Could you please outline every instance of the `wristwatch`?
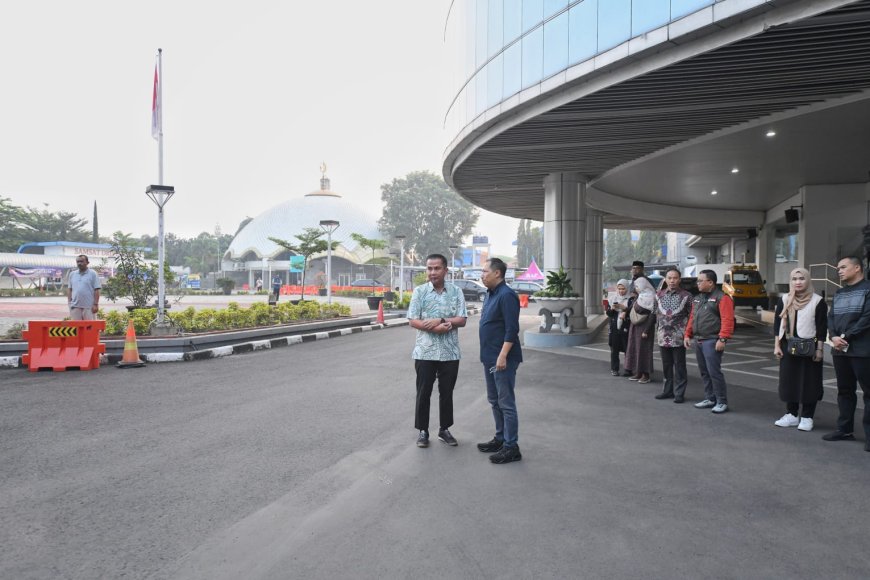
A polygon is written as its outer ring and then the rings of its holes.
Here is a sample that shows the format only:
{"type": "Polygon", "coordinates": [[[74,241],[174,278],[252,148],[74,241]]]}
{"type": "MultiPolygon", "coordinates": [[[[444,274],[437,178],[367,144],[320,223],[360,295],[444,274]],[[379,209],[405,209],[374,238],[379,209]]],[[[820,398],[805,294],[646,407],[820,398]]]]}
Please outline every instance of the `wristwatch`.
{"type": "Polygon", "coordinates": [[[727,343],[728,339],[726,338],[721,338],[721,336],[718,340],[718,341],[723,343],[727,343]]]}
{"type": "Polygon", "coordinates": [[[446,319],[442,317],[440,320],[441,325],[442,324],[446,323],[446,319]]]}

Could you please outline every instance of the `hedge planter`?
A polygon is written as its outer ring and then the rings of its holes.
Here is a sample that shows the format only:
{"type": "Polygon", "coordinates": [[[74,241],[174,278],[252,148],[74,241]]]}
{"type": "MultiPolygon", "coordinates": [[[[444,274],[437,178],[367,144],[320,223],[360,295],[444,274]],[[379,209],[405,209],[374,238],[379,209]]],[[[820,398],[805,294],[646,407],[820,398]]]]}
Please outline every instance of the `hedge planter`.
{"type": "Polygon", "coordinates": [[[384,297],[382,296],[367,296],[367,302],[369,309],[375,311],[379,309],[379,304],[383,301],[384,297]]]}

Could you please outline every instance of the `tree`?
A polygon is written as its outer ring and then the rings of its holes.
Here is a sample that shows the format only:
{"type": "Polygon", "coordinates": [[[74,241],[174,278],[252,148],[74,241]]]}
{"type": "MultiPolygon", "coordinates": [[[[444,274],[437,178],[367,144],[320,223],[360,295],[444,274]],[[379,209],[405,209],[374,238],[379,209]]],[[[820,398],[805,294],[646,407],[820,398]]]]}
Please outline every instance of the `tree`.
{"type": "MultiPolygon", "coordinates": [[[[287,250],[303,257],[302,280],[302,298],[304,301],[305,281],[305,275],[309,258],[315,254],[327,251],[329,245],[327,241],[320,238],[326,233],[316,228],[309,227],[304,229],[303,233],[295,235],[299,243],[295,244],[285,240],[273,237],[268,237],[271,241],[287,250]]],[[[334,249],[337,242],[332,242],[332,249],[334,249]]]]}
{"type": "Polygon", "coordinates": [[[614,283],[628,274],[622,271],[616,271],[615,267],[630,264],[634,259],[634,247],[631,238],[631,234],[629,230],[606,230],[605,249],[605,267],[602,272],[604,281],[608,283],[614,283]]]}
{"type": "Polygon", "coordinates": [[[529,264],[533,258],[539,261],[543,258],[542,226],[532,227],[532,220],[521,219],[518,227],[517,238],[517,261],[519,266],[524,266],[529,264]]]}
{"type": "MultiPolygon", "coordinates": [[[[108,300],[115,301],[119,298],[126,297],[130,299],[134,307],[145,308],[158,291],[158,276],[159,272],[157,264],[148,264],[135,244],[135,240],[130,235],[115,231],[112,242],[112,253],[115,259],[115,273],[102,285],[102,292],[108,300]]],[[[167,263],[164,263],[164,279],[168,285],[174,282],[174,276],[167,263]]]]}
{"type": "MultiPolygon", "coordinates": [[[[372,252],[372,257],[368,262],[374,265],[375,261],[375,252],[378,250],[382,250],[387,247],[388,243],[386,241],[379,239],[369,239],[358,233],[351,233],[351,238],[360,246],[365,249],[370,249],[372,252]]],[[[373,270],[372,281],[372,294],[374,294],[374,272],[373,270]]]]}
{"type": "Polygon", "coordinates": [[[94,203],[92,225],[92,243],[99,243],[99,235],[98,220],[97,205],[96,200],[94,203]]]}
{"type": "Polygon", "coordinates": [[[638,241],[635,247],[635,257],[632,259],[644,261],[647,264],[660,262],[663,256],[662,247],[666,242],[666,233],[661,231],[652,231],[644,230],[640,232],[638,241]]]}
{"type": "Polygon", "coordinates": [[[12,204],[9,198],[0,197],[0,252],[15,252],[20,245],[24,242],[22,232],[24,217],[24,211],[19,207],[12,204]]]}
{"type": "Polygon", "coordinates": [[[381,186],[381,199],[385,204],[379,223],[380,231],[390,239],[397,235],[405,235],[405,250],[418,255],[426,255],[432,253],[444,253],[450,245],[460,245],[462,240],[472,233],[479,217],[479,211],[449,188],[442,178],[429,171],[416,171],[381,186]]]}
{"type": "MultiPolygon", "coordinates": [[[[88,223],[85,218],[80,218],[73,212],[53,212],[47,209],[38,209],[29,206],[23,216],[24,229],[23,236],[32,242],[59,241],[70,241],[85,242],[90,240],[91,236],[86,227],[88,223]]],[[[47,208],[49,204],[43,204],[47,208]]]]}

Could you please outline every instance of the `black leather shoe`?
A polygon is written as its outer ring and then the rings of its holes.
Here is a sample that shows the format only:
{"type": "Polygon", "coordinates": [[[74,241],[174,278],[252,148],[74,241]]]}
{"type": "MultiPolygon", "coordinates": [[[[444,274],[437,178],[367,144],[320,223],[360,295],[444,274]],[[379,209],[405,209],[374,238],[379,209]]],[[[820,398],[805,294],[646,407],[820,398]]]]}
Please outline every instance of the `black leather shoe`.
{"type": "Polygon", "coordinates": [[[478,443],[477,447],[481,452],[490,453],[496,452],[502,449],[503,445],[503,441],[495,438],[487,442],[483,443],[478,443]]]}
{"type": "Polygon", "coordinates": [[[684,399],[685,400],[683,396],[675,396],[673,402],[677,404],[681,404],[684,403],[684,399]]]}
{"type": "Polygon", "coordinates": [[[674,398],[674,394],[663,393],[662,393],[655,395],[655,397],[654,398],[658,400],[662,400],[674,398]]]}
{"type": "Polygon", "coordinates": [[[853,433],[844,433],[838,430],[836,430],[823,436],[822,439],[826,441],[835,441],[850,440],[854,440],[855,438],[853,433]]]}
{"type": "Polygon", "coordinates": [[[502,464],[521,460],[522,456],[518,446],[511,447],[503,447],[501,450],[490,457],[490,461],[495,464],[502,464]]]}

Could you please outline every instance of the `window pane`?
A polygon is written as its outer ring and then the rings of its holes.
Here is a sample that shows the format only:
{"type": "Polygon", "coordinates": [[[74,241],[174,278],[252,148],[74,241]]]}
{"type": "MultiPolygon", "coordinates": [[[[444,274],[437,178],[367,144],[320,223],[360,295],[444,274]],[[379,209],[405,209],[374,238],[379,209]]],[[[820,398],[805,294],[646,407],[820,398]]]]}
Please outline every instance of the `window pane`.
{"type": "Polygon", "coordinates": [[[533,27],[541,23],[543,19],[543,0],[523,0],[522,5],[522,28],[524,33],[533,27]]]}
{"type": "Polygon", "coordinates": [[[568,0],[544,0],[544,7],[543,18],[545,19],[551,16],[560,10],[564,9],[568,5],[568,0]]]}
{"type": "Polygon", "coordinates": [[[475,116],[476,116],[483,112],[486,108],[487,95],[487,73],[486,69],[482,69],[476,77],[476,81],[475,82],[476,86],[475,93],[476,91],[475,116]]]}
{"type": "Polygon", "coordinates": [[[598,3],[598,53],[614,47],[628,40],[631,34],[631,0],[605,0],[598,3]]]}
{"type": "Polygon", "coordinates": [[[680,18],[698,10],[699,9],[714,4],[714,0],[671,0],[671,19],[675,19],[680,18]]]}
{"type": "Polygon", "coordinates": [[[476,7],[476,0],[469,0],[466,5],[465,24],[465,50],[466,62],[464,80],[470,79],[476,69],[475,62],[475,29],[476,7]]]}
{"type": "Polygon", "coordinates": [[[487,49],[487,59],[500,51],[503,45],[502,41],[503,29],[503,11],[502,0],[488,0],[488,26],[487,49]]]}
{"type": "Polygon", "coordinates": [[[502,55],[497,55],[487,66],[487,89],[488,93],[487,102],[487,108],[494,106],[501,102],[502,98],[502,82],[503,60],[502,55]]]}
{"type": "Polygon", "coordinates": [[[466,87],[465,92],[466,113],[465,124],[469,123],[475,118],[476,92],[475,90],[476,86],[475,79],[471,79],[466,87]]]}
{"type": "Polygon", "coordinates": [[[665,25],[669,22],[670,0],[632,0],[632,37],[643,34],[661,26],[665,25]]]}
{"type": "Polygon", "coordinates": [[[504,45],[517,38],[521,34],[522,18],[522,0],[504,0],[503,9],[503,19],[504,23],[503,34],[504,45]]]}
{"type": "Polygon", "coordinates": [[[506,50],[503,55],[503,99],[518,93],[521,89],[521,54],[521,43],[517,42],[506,50]]]}
{"type": "Polygon", "coordinates": [[[568,14],[564,13],[544,25],[544,45],[543,78],[546,78],[567,68],[568,62],[568,14]]]}
{"type": "Polygon", "coordinates": [[[569,64],[572,65],[586,60],[594,56],[597,50],[597,8],[598,0],[586,0],[581,3],[572,7],[568,12],[569,20],[569,64]]]}
{"type": "Polygon", "coordinates": [[[539,27],[525,36],[522,40],[522,88],[526,88],[537,83],[542,79],[543,65],[543,29],[539,27]]]}
{"type": "Polygon", "coordinates": [[[476,18],[475,27],[476,32],[475,57],[476,68],[480,68],[487,59],[487,16],[488,4],[487,0],[477,0],[476,18]]]}

